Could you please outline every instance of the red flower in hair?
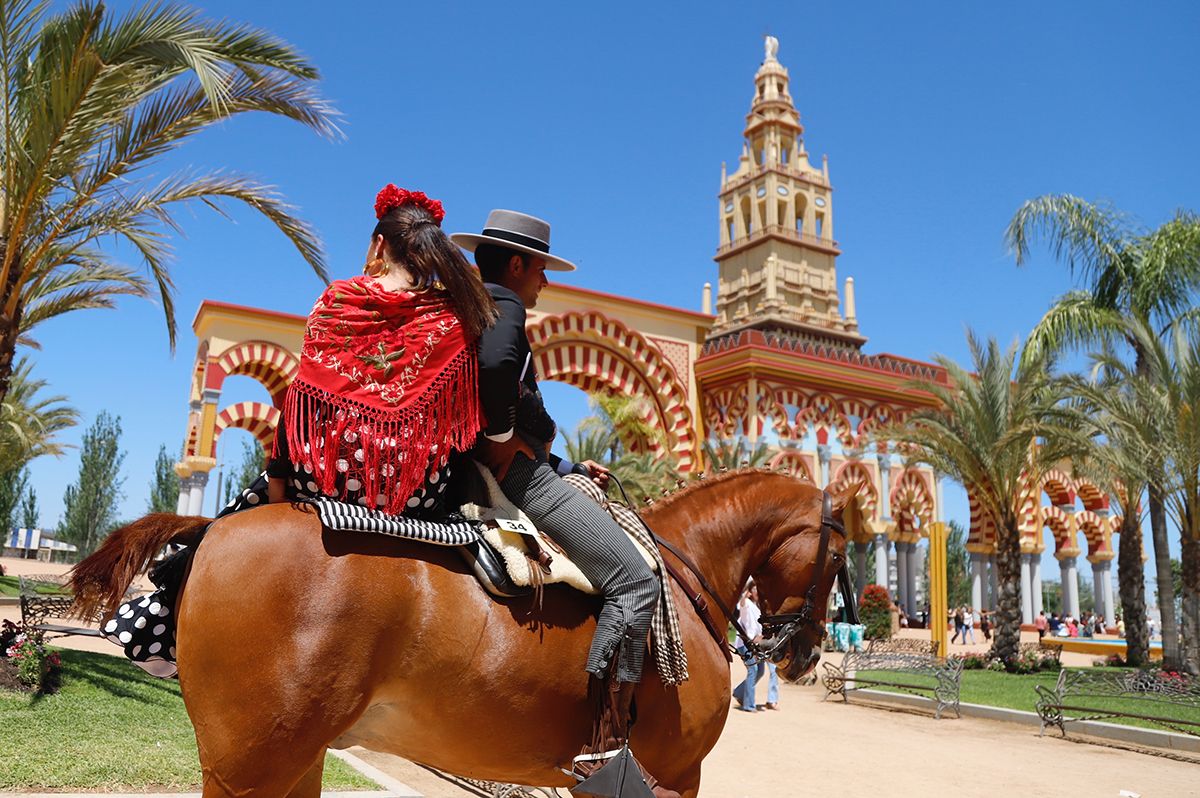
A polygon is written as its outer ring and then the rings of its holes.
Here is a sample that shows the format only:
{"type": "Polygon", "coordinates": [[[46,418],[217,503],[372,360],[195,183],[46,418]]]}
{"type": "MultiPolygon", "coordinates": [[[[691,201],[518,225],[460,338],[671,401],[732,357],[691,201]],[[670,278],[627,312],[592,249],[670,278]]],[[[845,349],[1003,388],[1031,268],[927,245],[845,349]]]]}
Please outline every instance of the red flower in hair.
{"type": "Polygon", "coordinates": [[[389,183],[377,194],[375,205],[376,218],[380,219],[393,209],[407,204],[411,204],[424,209],[431,215],[436,223],[440,226],[445,214],[441,202],[430,198],[420,191],[408,191],[389,183]]]}

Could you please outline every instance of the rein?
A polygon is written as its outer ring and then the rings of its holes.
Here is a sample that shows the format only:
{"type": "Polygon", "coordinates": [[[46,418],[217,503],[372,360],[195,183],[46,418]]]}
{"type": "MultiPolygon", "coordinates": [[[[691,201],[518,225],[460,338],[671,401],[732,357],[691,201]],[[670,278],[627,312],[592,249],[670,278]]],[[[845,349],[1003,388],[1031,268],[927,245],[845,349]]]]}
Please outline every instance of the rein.
{"type": "MultiPolygon", "coordinates": [[[[821,621],[812,616],[818,582],[825,569],[831,532],[836,532],[845,539],[847,534],[843,524],[832,517],[832,500],[827,491],[822,491],[822,513],[820,538],[816,566],[800,612],[762,616],[760,620],[765,637],[761,642],[755,643],[743,628],[736,614],[727,607],[705,578],[698,566],[677,547],[654,532],[638,514],[639,519],[656,544],[670,552],[695,576],[702,590],[711,597],[723,615],[734,627],[750,654],[750,658],[756,661],[769,660],[776,662],[783,658],[786,645],[798,632],[809,626],[820,627],[821,621]]],[[[673,566],[664,560],[668,572],[684,590],[697,613],[728,659],[732,659],[727,639],[710,615],[708,605],[701,593],[692,589],[673,566]]],[[[853,585],[850,578],[847,561],[843,563],[836,576],[849,622],[856,625],[859,621],[853,585]]],[[[615,482],[626,504],[632,506],[621,482],[614,474],[609,477],[615,482]]]]}

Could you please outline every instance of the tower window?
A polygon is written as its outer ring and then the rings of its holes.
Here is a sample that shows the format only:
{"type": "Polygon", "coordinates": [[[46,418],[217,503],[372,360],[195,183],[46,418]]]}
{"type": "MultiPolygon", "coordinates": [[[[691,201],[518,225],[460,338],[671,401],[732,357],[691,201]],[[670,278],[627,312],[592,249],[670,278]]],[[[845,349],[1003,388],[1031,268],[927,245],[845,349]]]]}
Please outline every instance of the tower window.
{"type": "Polygon", "coordinates": [[[823,238],[823,231],[824,213],[818,213],[815,217],[815,235],[819,238],[823,238]]]}

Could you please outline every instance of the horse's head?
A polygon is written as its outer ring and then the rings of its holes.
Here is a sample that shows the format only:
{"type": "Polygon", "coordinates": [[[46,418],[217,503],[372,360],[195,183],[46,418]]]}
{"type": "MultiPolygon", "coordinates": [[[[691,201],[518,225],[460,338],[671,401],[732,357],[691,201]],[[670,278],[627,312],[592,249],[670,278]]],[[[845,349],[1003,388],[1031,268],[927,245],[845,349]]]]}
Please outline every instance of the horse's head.
{"type": "Polygon", "coordinates": [[[814,667],[820,656],[820,645],[823,637],[826,603],[839,571],[845,562],[847,542],[840,528],[843,511],[860,487],[857,482],[828,493],[830,499],[829,516],[825,515],[824,499],[827,493],[809,484],[800,485],[794,510],[789,512],[773,536],[774,544],[767,560],[754,574],[766,616],[792,616],[791,626],[764,627],[764,637],[769,638],[792,632],[782,647],[782,658],[777,658],[778,671],[789,681],[797,680],[814,667]],[[823,537],[825,548],[823,564],[821,553],[823,537]]]}

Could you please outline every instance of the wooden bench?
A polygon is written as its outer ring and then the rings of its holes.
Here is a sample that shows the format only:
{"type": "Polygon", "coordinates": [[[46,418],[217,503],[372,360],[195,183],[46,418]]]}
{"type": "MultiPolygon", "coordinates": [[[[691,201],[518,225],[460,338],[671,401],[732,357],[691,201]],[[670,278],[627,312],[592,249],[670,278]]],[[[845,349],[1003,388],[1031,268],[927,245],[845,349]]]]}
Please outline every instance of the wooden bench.
{"type": "Polygon", "coordinates": [[[936,702],[935,718],[939,719],[946,707],[951,707],[960,718],[959,699],[963,661],[957,658],[939,658],[936,654],[937,644],[929,641],[902,638],[887,641],[873,640],[865,652],[846,652],[840,666],[829,663],[823,664],[826,671],[822,680],[827,692],[824,698],[837,693],[848,703],[848,691],[878,686],[891,688],[907,693],[932,699],[936,702]]]}
{"type": "MultiPolygon", "coordinates": [[[[50,575],[25,575],[18,578],[22,624],[29,628],[40,630],[50,637],[73,635],[103,637],[99,629],[79,625],[78,619],[68,619],[73,600],[64,576],[50,575]],[[68,623],[49,623],[50,619],[74,622],[68,623]]],[[[101,619],[98,613],[92,620],[98,624],[101,619]]]]}
{"type": "Polygon", "coordinates": [[[1054,689],[1035,684],[1038,697],[1036,709],[1041,721],[1041,735],[1049,724],[1057,727],[1065,738],[1067,723],[1090,720],[1102,720],[1121,717],[1141,720],[1163,729],[1193,736],[1200,736],[1200,680],[1195,677],[1169,675],[1160,670],[1129,670],[1117,671],[1097,668],[1061,670],[1054,689]],[[1191,710],[1192,718],[1182,717],[1178,709],[1191,710]]]}

